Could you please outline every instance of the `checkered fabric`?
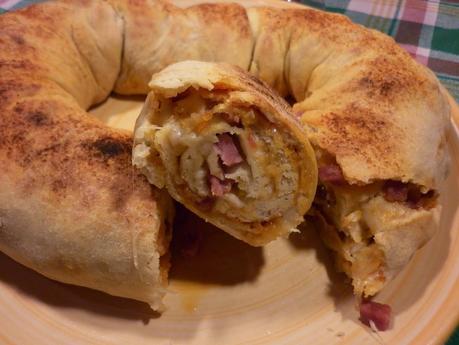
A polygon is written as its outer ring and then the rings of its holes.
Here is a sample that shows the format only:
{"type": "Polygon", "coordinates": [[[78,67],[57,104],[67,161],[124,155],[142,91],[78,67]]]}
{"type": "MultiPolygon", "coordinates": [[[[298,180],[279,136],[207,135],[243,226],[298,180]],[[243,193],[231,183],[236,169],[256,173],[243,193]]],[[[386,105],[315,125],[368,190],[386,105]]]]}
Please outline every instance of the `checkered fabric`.
{"type": "Polygon", "coordinates": [[[349,17],[352,21],[383,32],[391,36],[418,61],[433,70],[441,81],[455,98],[459,102],[459,0],[336,0],[303,0],[302,3],[321,9],[344,14],[349,17]]]}
{"type": "MultiPolygon", "coordinates": [[[[383,32],[391,36],[418,61],[433,70],[444,85],[459,103],[459,0],[311,0],[302,0],[301,2],[307,5],[324,10],[341,13],[349,17],[352,21],[383,32]]],[[[43,0],[0,0],[0,13],[22,7],[43,0]]],[[[459,328],[448,342],[447,345],[459,345],[459,328]]]]}

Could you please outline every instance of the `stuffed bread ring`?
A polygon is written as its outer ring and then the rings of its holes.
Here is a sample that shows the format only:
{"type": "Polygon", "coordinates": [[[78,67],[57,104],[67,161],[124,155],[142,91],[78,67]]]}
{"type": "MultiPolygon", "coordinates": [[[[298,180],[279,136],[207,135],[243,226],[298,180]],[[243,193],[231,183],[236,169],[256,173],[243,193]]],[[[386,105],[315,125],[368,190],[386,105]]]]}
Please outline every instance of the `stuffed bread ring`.
{"type": "MultiPolygon", "coordinates": [[[[446,143],[446,130],[449,125],[449,106],[440,84],[432,72],[416,62],[388,36],[353,23],[345,16],[309,9],[249,8],[260,3],[247,1],[244,8],[233,4],[203,4],[185,8],[177,8],[168,3],[141,3],[137,8],[127,6],[125,2],[116,2],[126,21],[125,34],[128,42],[120,74],[115,89],[123,93],[130,88],[136,93],[148,93],[149,75],[157,72],[168,64],[188,59],[226,62],[240,66],[265,81],[284,96],[291,95],[296,101],[293,108],[306,131],[318,159],[320,184],[315,209],[325,243],[335,251],[338,268],[351,277],[357,295],[374,295],[404,267],[415,252],[431,238],[437,228],[440,209],[437,196],[448,171],[448,155],[446,143]],[[142,23],[144,32],[137,23],[142,23]]],[[[178,1],[179,6],[186,7],[188,1],[178,1]]]]}
{"type": "Polygon", "coordinates": [[[239,68],[232,65],[193,61],[186,61],[171,65],[153,76],[149,84],[151,91],[137,121],[134,135],[133,162],[158,189],[166,187],[173,198],[187,206],[195,213],[236,237],[253,245],[263,245],[280,236],[287,235],[301,223],[313,200],[317,184],[317,170],[315,157],[306,135],[292,114],[287,103],[264,84],[239,68]]]}
{"type": "Polygon", "coordinates": [[[335,249],[340,266],[352,278],[357,293],[374,294],[404,266],[415,251],[433,235],[439,206],[436,197],[447,170],[446,128],[449,120],[449,108],[438,81],[432,73],[417,63],[387,36],[352,23],[344,16],[308,9],[248,8],[260,1],[244,1],[245,7],[235,4],[204,4],[188,7],[191,2],[180,1],[181,9],[166,1],[90,0],[48,2],[0,16],[0,163],[0,249],[15,259],[51,278],[145,301],[158,306],[164,284],[160,278],[162,249],[167,246],[166,227],[170,202],[168,196],[149,186],[144,178],[130,167],[130,138],[128,133],[110,129],[89,118],[85,110],[106,98],[111,91],[122,94],[147,94],[150,76],[173,63],[185,60],[217,61],[237,65],[262,79],[284,96],[291,95],[297,101],[293,108],[302,122],[318,158],[322,189],[317,200],[322,218],[328,226],[327,244],[335,249]]]}

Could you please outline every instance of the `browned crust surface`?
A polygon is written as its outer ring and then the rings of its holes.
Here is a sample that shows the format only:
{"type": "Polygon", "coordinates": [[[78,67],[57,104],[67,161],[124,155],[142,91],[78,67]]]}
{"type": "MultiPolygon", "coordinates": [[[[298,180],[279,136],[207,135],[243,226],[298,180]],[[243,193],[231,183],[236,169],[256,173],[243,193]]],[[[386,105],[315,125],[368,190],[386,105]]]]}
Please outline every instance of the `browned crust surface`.
{"type": "Polygon", "coordinates": [[[149,76],[172,63],[185,60],[217,61],[231,63],[249,70],[272,86],[282,95],[292,94],[298,103],[293,107],[309,132],[309,138],[316,149],[324,150],[335,156],[349,182],[355,184],[364,184],[379,180],[392,179],[416,183],[427,189],[437,189],[444,178],[447,168],[444,133],[449,121],[449,106],[433,73],[416,62],[388,36],[353,23],[344,16],[311,9],[285,9],[261,7],[251,8],[256,1],[243,2],[246,8],[236,4],[202,4],[186,7],[187,1],[180,1],[181,9],[163,1],[150,2],[145,0],[136,1],[135,5],[126,0],[112,1],[125,21],[125,48],[120,77],[117,81],[115,91],[123,93],[146,92],[149,76]]]}
{"type": "Polygon", "coordinates": [[[75,1],[37,5],[12,13],[0,16],[0,161],[1,170],[0,177],[0,249],[19,261],[54,279],[98,289],[117,295],[139,299],[150,303],[158,309],[165,282],[159,275],[159,256],[166,252],[169,238],[160,233],[165,232],[164,218],[168,217],[172,206],[168,194],[153,188],[131,164],[132,137],[130,133],[111,129],[88,116],[84,109],[106,97],[113,86],[119,70],[123,26],[115,12],[103,2],[75,1]],[[104,24],[114,33],[103,38],[96,36],[104,33],[104,24]],[[102,39],[110,39],[105,45],[98,42],[102,39]],[[97,17],[101,27],[97,27],[93,16],[97,17]],[[97,79],[104,72],[103,82],[97,79]],[[90,32],[95,27],[100,33],[90,32]]]}

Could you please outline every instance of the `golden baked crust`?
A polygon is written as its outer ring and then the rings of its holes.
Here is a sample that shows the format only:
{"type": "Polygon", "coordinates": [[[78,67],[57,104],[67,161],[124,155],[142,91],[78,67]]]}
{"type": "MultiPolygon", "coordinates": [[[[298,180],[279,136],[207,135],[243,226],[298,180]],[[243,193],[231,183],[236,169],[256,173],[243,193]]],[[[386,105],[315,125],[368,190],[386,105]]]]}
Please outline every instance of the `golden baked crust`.
{"type": "Polygon", "coordinates": [[[121,56],[123,23],[110,6],[103,2],[89,1],[71,1],[46,3],[0,16],[0,167],[0,249],[18,261],[53,279],[97,289],[116,295],[146,301],[155,309],[161,308],[161,299],[165,292],[166,280],[161,277],[160,256],[166,254],[169,237],[166,233],[171,224],[172,205],[168,195],[150,186],[144,177],[131,166],[131,133],[108,128],[89,116],[84,109],[108,96],[118,75],[121,56]]]}
{"type": "MultiPolygon", "coordinates": [[[[114,90],[123,93],[144,93],[148,91],[149,76],[173,63],[185,60],[217,61],[231,63],[249,70],[272,86],[283,95],[291,94],[297,102],[294,108],[310,132],[310,140],[318,147],[334,155],[342,168],[346,179],[353,183],[369,183],[376,180],[393,179],[413,182],[430,189],[438,188],[438,183],[444,179],[446,169],[444,129],[448,122],[449,107],[433,73],[416,62],[388,36],[353,23],[344,16],[307,8],[301,9],[249,8],[254,1],[244,2],[248,9],[235,4],[202,4],[180,9],[167,2],[140,0],[133,4],[126,0],[112,1],[125,20],[125,48],[120,76],[114,90]],[[136,79],[136,87],[129,84],[136,79]],[[424,144],[427,137],[429,145],[424,144]]],[[[181,6],[186,7],[187,1],[178,1],[181,6]]]]}
{"type": "Polygon", "coordinates": [[[118,11],[125,23],[125,31],[124,52],[120,75],[115,86],[115,92],[126,94],[145,94],[149,91],[148,84],[152,75],[167,66],[173,63],[186,60],[193,60],[225,62],[247,69],[250,64],[253,39],[246,12],[243,7],[228,3],[222,3],[215,5],[206,3],[195,6],[189,10],[182,10],[165,1],[154,1],[142,0],[138,1],[120,0],[109,1],[118,11]]]}
{"type": "MultiPolygon", "coordinates": [[[[292,107],[302,122],[321,164],[320,157],[326,156],[339,166],[345,181],[350,186],[381,184],[385,181],[400,181],[406,184],[414,184],[422,193],[437,192],[447,173],[446,129],[449,124],[449,106],[438,81],[430,71],[417,63],[388,36],[353,23],[344,16],[311,9],[284,9],[263,7],[263,1],[243,1],[242,5],[201,4],[197,1],[177,0],[178,8],[166,2],[139,0],[133,9],[128,1],[115,1],[126,23],[125,38],[128,43],[121,69],[122,78],[118,79],[117,90],[126,92],[126,80],[137,80],[136,90],[146,90],[146,75],[157,72],[171,63],[187,59],[192,59],[233,63],[247,69],[267,82],[283,95],[292,95],[297,103],[292,107]],[[205,7],[213,21],[203,20],[201,15],[205,7]],[[226,39],[207,39],[224,33],[226,39]],[[153,13],[163,20],[148,20],[153,13]],[[176,32],[179,41],[172,40],[176,32]]],[[[378,242],[373,248],[383,252],[381,263],[375,273],[383,283],[372,285],[371,278],[359,288],[355,288],[357,293],[374,294],[406,264],[417,248],[421,246],[432,236],[433,232],[424,230],[424,224],[437,224],[438,206],[425,210],[419,210],[409,217],[396,217],[398,224],[394,223],[376,236],[370,231],[371,236],[365,240],[378,242]],[[389,238],[398,237],[412,244],[398,247],[389,238]]],[[[344,216],[329,220],[334,227],[341,230],[345,227],[344,216]]],[[[399,214],[411,213],[403,203],[397,203],[401,208],[399,214]]],[[[339,253],[338,262],[353,265],[339,253]]],[[[355,210],[360,212],[364,204],[355,203],[355,210]]],[[[377,197],[383,193],[378,189],[370,198],[377,197]]],[[[340,231],[347,238],[351,237],[344,231],[340,231]]],[[[362,226],[366,229],[367,225],[364,219],[362,226]]],[[[352,270],[345,271],[352,277],[352,270]]]]}
{"type": "MultiPolygon", "coordinates": [[[[321,165],[325,156],[338,165],[347,184],[356,191],[358,201],[364,196],[356,186],[381,186],[388,180],[413,185],[423,193],[437,193],[447,171],[446,130],[449,119],[448,104],[434,75],[416,62],[387,36],[355,24],[343,16],[309,9],[250,8],[264,1],[243,1],[244,6],[224,3],[187,6],[198,1],[177,1],[183,9],[161,0],[76,0],[45,3],[0,16],[0,161],[2,168],[0,176],[0,249],[17,260],[55,279],[100,289],[110,293],[151,301],[158,299],[149,295],[160,284],[155,278],[159,264],[155,249],[162,216],[168,212],[169,197],[149,187],[144,178],[130,168],[130,134],[104,127],[87,116],[84,110],[105,98],[111,90],[124,94],[147,93],[150,76],[172,63],[188,59],[225,62],[237,65],[262,78],[283,95],[291,95],[297,100],[294,109],[303,123],[321,165]],[[147,238],[139,251],[129,244],[137,230],[147,238]],[[71,269],[57,264],[63,257],[72,260],[71,269]],[[84,247],[82,239],[97,238],[92,248],[84,247]],[[142,253],[144,259],[136,261],[125,253],[142,253]],[[118,246],[95,248],[100,243],[111,243],[118,246]],[[88,235],[79,236],[82,223],[88,235]],[[143,266],[151,276],[140,274],[143,266]],[[84,255],[75,254],[77,244],[84,255]],[[97,258],[88,251],[101,254],[97,258]]],[[[378,270],[386,281],[404,266],[415,250],[432,236],[423,225],[435,224],[439,206],[413,210],[402,203],[380,204],[381,189],[363,203],[354,202],[359,213],[377,204],[396,216],[390,227],[372,230],[371,239],[383,254],[383,264],[378,270]]],[[[342,217],[329,217],[335,228],[345,228],[342,217]]],[[[368,286],[371,295],[383,286],[368,286]]],[[[365,221],[366,227],[375,218],[367,214],[365,221]]]]}

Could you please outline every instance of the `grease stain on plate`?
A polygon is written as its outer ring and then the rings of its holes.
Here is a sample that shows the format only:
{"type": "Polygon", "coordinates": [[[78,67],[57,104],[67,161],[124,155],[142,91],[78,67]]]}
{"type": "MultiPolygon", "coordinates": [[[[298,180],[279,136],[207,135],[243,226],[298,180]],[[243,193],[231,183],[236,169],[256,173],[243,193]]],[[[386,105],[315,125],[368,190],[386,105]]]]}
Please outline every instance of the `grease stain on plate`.
{"type": "Polygon", "coordinates": [[[207,291],[211,288],[211,286],[198,283],[194,282],[180,281],[175,281],[171,283],[170,289],[180,297],[182,307],[186,312],[191,313],[197,312],[199,308],[199,304],[203,297],[205,296],[207,291]]]}

